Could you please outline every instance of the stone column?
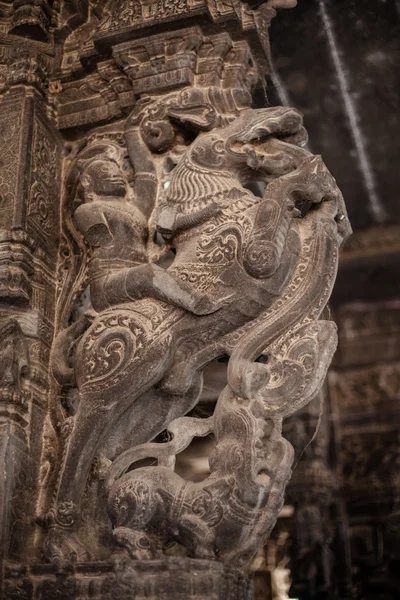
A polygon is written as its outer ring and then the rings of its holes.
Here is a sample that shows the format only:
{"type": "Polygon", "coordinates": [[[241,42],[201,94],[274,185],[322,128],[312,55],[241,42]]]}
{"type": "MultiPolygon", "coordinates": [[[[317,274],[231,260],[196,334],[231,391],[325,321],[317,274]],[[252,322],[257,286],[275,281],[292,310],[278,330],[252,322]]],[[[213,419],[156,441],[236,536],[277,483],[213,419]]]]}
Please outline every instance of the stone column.
{"type": "Polygon", "coordinates": [[[348,545],[346,525],[342,512],[342,500],[340,492],[341,472],[340,462],[337,455],[337,434],[327,387],[307,407],[287,421],[285,425],[285,434],[295,447],[296,455],[294,472],[287,491],[286,502],[294,507],[292,538],[290,546],[290,570],[292,582],[290,596],[297,597],[301,600],[322,598],[331,599],[351,597],[351,565],[348,545]]]}
{"type": "Polygon", "coordinates": [[[0,105],[1,148],[0,181],[0,210],[1,220],[0,243],[0,327],[1,331],[0,370],[1,483],[0,488],[0,546],[2,557],[21,560],[32,552],[34,516],[44,467],[41,463],[43,426],[48,412],[49,373],[48,364],[54,328],[56,279],[56,257],[59,241],[59,213],[61,153],[60,138],[53,122],[46,111],[46,79],[45,66],[39,58],[26,49],[22,52],[16,48],[3,47],[3,56],[7,61],[7,76],[0,105]]]}
{"type": "Polygon", "coordinates": [[[334,411],[339,424],[340,437],[339,442],[342,483],[341,494],[346,507],[348,521],[354,589],[358,598],[368,593],[372,599],[383,593],[394,598],[400,588],[397,572],[399,540],[399,420],[398,407],[399,383],[399,347],[398,343],[400,327],[398,300],[387,300],[379,303],[354,303],[341,306],[337,314],[340,336],[340,349],[334,368],[330,372],[329,381],[334,411]]]}
{"type": "Polygon", "coordinates": [[[293,6],[292,0],[270,0],[259,6],[210,0],[144,2],[112,0],[106,3],[16,4],[5,18],[2,112],[4,145],[0,169],[4,231],[0,239],[1,400],[4,429],[0,445],[5,477],[0,504],[1,532],[4,550],[2,590],[5,597],[41,600],[204,598],[218,600],[251,600],[253,594],[249,563],[270,534],[280,510],[293,461],[293,448],[282,435],[282,420],[305,406],[320,390],[336,345],[336,329],[324,312],[335,280],[339,248],[351,230],[341,194],[321,158],[304,149],[307,137],[299,112],[286,108],[253,108],[253,97],[263,95],[270,66],[268,27],[278,8],[293,6]],[[208,477],[202,482],[186,481],[175,468],[176,458],[195,437],[215,436],[208,477]],[[203,369],[214,360],[227,361],[227,381],[210,416],[193,413],[200,398],[203,369]]]}

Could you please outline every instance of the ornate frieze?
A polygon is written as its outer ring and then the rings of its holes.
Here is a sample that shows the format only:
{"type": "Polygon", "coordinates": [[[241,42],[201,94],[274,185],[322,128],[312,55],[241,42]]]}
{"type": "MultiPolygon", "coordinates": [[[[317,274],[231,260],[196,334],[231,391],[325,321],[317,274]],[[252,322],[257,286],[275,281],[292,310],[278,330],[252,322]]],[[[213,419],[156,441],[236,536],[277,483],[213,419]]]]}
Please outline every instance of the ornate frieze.
{"type": "Polygon", "coordinates": [[[40,240],[43,247],[51,250],[58,242],[59,216],[57,209],[59,200],[58,196],[60,188],[59,148],[40,119],[36,119],[34,123],[32,142],[32,165],[30,194],[28,208],[28,232],[40,240]]]}
{"type": "Polygon", "coordinates": [[[57,97],[60,129],[64,129],[120,118],[128,108],[132,109],[138,96],[145,93],[159,93],[165,90],[191,85],[195,87],[213,85],[251,90],[256,85],[262,85],[270,70],[268,27],[281,3],[269,2],[252,11],[246,4],[237,1],[225,3],[205,2],[171,2],[168,6],[159,2],[151,3],[131,2],[124,5],[120,0],[108,3],[96,12],[92,11],[86,24],[72,34],[65,42],[65,51],[60,73],[61,91],[57,97]],[[183,17],[183,26],[165,31],[164,24],[183,17]],[[223,33],[211,23],[228,23],[223,33]],[[191,19],[203,15],[198,25],[191,19]],[[111,53],[113,60],[104,61],[111,53]],[[241,30],[242,34],[238,36],[235,30],[241,30]],[[73,94],[78,101],[74,105],[73,94]]]}
{"type": "Polygon", "coordinates": [[[227,90],[231,88],[250,92],[261,78],[249,46],[245,41],[233,41],[228,33],[206,36],[198,26],[166,34],[153,35],[144,39],[135,40],[114,46],[113,51],[114,59],[97,63],[97,71],[79,80],[62,83],[61,89],[57,97],[59,126],[64,129],[121,117],[126,110],[134,106],[138,98],[147,95],[165,93],[185,87],[202,88],[217,87],[227,90]]]}
{"type": "Polygon", "coordinates": [[[117,563],[101,562],[77,566],[71,573],[57,574],[53,568],[45,565],[32,565],[29,569],[12,566],[8,567],[5,573],[5,600],[11,600],[16,597],[25,600],[52,600],[56,597],[78,600],[86,600],[90,598],[97,600],[137,600],[167,598],[173,595],[183,597],[187,600],[252,600],[252,581],[238,572],[213,561],[188,559],[176,557],[172,559],[143,562],[135,561],[117,563]],[[158,578],[153,577],[156,571],[158,578]]]}

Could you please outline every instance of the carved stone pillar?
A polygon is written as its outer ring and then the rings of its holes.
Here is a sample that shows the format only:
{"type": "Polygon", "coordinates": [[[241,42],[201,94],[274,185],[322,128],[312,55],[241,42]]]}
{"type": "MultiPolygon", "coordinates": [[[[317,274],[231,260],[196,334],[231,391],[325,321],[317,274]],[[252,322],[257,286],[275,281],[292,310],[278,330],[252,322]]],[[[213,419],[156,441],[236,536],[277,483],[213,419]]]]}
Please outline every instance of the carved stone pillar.
{"type": "Polygon", "coordinates": [[[59,207],[61,152],[60,140],[54,124],[47,116],[43,85],[45,81],[44,65],[27,51],[23,53],[16,52],[8,58],[8,78],[0,105],[2,142],[0,174],[0,207],[1,221],[0,244],[0,324],[1,332],[0,401],[1,443],[0,547],[5,556],[22,559],[32,551],[32,527],[41,474],[42,431],[47,412],[47,396],[50,386],[48,363],[54,328],[55,311],[56,265],[54,258],[59,242],[59,207]]]}
{"type": "Polygon", "coordinates": [[[399,384],[399,348],[400,317],[398,300],[379,303],[356,303],[342,306],[336,317],[339,326],[340,350],[336,358],[335,367],[329,374],[329,384],[335,414],[340,426],[339,446],[343,481],[342,496],[345,503],[348,517],[353,573],[354,591],[358,598],[368,597],[375,598],[385,594],[389,597],[396,597],[400,589],[398,573],[399,549],[399,415],[398,408],[399,384]]]}
{"type": "Polygon", "coordinates": [[[300,113],[290,108],[252,108],[254,94],[263,90],[270,67],[268,26],[278,7],[290,7],[294,2],[271,0],[252,10],[247,4],[206,0],[175,2],[139,2],[112,0],[106,3],[76,3],[17,5],[4,21],[2,112],[4,145],[0,170],[4,232],[0,240],[1,397],[5,427],[0,446],[6,480],[0,498],[1,532],[6,550],[2,567],[3,596],[31,600],[180,598],[250,600],[253,595],[249,564],[275,524],[292,470],[293,447],[282,435],[282,421],[310,402],[320,390],[336,346],[336,328],[324,311],[335,281],[340,247],[351,231],[342,197],[322,159],[304,149],[307,138],[300,113]],[[176,458],[196,437],[213,438],[209,475],[202,481],[187,481],[176,468],[176,458]],[[196,413],[205,368],[216,359],[227,363],[226,383],[211,414],[196,413]]]}
{"type": "Polygon", "coordinates": [[[286,502],[294,507],[292,535],[290,550],[290,570],[292,582],[290,596],[305,600],[351,598],[351,566],[347,540],[342,531],[346,524],[343,518],[340,491],[341,474],[340,463],[336,454],[336,432],[327,385],[311,403],[285,423],[285,435],[295,448],[296,465],[287,490],[286,502]]]}

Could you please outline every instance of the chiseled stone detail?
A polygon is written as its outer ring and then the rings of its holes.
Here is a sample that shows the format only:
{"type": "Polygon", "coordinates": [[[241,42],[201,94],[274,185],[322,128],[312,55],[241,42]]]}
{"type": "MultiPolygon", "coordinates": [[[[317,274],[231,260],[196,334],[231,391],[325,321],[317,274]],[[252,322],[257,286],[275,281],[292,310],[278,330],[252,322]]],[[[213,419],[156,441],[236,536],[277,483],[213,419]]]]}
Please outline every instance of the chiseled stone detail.
{"type": "Polygon", "coordinates": [[[298,146],[306,139],[299,114],[289,109],[244,109],[225,126],[213,128],[204,112],[177,106],[173,97],[164,118],[159,106],[132,115],[126,126],[126,141],[138,175],[136,199],[125,178],[118,146],[96,141],[76,157],[77,184],[81,186],[83,203],[74,210],[73,221],[92,249],[88,274],[92,304],[98,315],[85,315],[58,336],[53,351],[53,372],[60,382],[75,381],[79,392],[78,409],[66,444],[55,505],[46,518],[49,530],[45,545],[46,556],[59,565],[72,559],[87,560],[92,552],[79,539],[79,514],[89,470],[97,451],[125,413],[132,411],[129,434],[131,447],[115,457],[106,477],[108,508],[117,545],[124,546],[131,558],[148,559],[159,555],[174,540],[197,558],[214,558],[243,569],[266,538],[280,510],[293,459],[291,446],[281,436],[282,419],[306,404],[319,391],[336,345],[335,325],[320,318],[330,294],[336,273],[339,247],[349,228],[340,191],[321,160],[298,146]],[[211,476],[201,484],[190,484],[174,473],[174,458],[193,438],[213,432],[218,445],[210,458],[211,476]],[[213,417],[205,420],[182,417],[198,402],[202,370],[212,359],[229,354],[228,386],[220,395],[213,417]],[[168,114],[212,131],[199,134],[193,143],[181,149],[167,184],[157,191],[157,174],[150,152],[168,151],[177,136],[168,114]],[[155,203],[156,219],[153,225],[175,251],[174,263],[166,270],[150,260],[146,244],[148,215],[155,203]],[[266,184],[264,196],[256,196],[244,186],[256,178],[266,184]],[[173,439],[167,444],[146,444],[167,427],[173,439]],[[131,470],[136,461],[156,457],[159,466],[131,470]],[[74,367],[68,367],[68,352],[74,344],[74,367]],[[261,353],[269,358],[267,364],[255,362],[261,353]]]}
{"type": "Polygon", "coordinates": [[[268,28],[277,8],[293,6],[292,0],[270,0],[259,5],[215,0],[43,2],[14,2],[1,16],[0,76],[2,149],[0,168],[0,400],[0,570],[3,597],[48,600],[173,598],[225,600],[251,600],[253,595],[249,564],[275,525],[293,467],[293,447],[282,434],[282,421],[309,403],[319,392],[336,346],[336,328],[325,310],[336,276],[340,247],[351,231],[341,193],[321,158],[304,149],[307,138],[300,113],[287,107],[253,108],[254,92],[264,86],[270,67],[268,28]],[[175,470],[176,457],[197,437],[214,436],[209,476],[200,483],[189,482],[175,470]],[[185,416],[199,404],[205,366],[218,359],[227,361],[227,380],[211,416],[185,416]]]}
{"type": "Polygon", "coordinates": [[[95,562],[75,566],[73,571],[57,574],[53,567],[39,564],[27,568],[11,566],[5,570],[5,588],[4,600],[12,600],[17,597],[26,600],[51,600],[58,598],[85,600],[92,598],[96,600],[137,600],[167,598],[172,594],[177,598],[183,597],[187,600],[252,600],[252,581],[236,570],[213,561],[193,559],[181,557],[173,557],[156,560],[142,561],[124,560],[113,564],[108,562],[95,562]]]}

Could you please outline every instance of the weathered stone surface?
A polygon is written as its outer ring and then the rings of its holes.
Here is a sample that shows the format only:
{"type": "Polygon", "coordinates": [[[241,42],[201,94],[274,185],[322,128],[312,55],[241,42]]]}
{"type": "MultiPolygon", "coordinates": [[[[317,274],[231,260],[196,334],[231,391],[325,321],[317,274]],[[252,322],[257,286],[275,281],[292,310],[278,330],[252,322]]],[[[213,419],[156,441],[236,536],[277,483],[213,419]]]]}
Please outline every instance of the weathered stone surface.
{"type": "MultiPolygon", "coordinates": [[[[258,2],[111,2],[11,3],[1,12],[0,73],[2,152],[0,167],[0,478],[1,592],[5,598],[179,598],[252,599],[251,561],[268,538],[282,507],[286,486],[314,428],[321,424],[319,442],[305,450],[292,478],[287,497],[294,507],[293,593],[302,598],[334,593],[338,573],[330,552],[344,552],[343,567],[352,571],[344,549],[351,547],[353,564],[364,574],[369,560],[357,553],[361,544],[372,548],[375,584],[394,572],[398,534],[397,429],[387,419],[375,426],[380,410],[397,415],[391,406],[397,396],[396,305],[388,302],[383,309],[369,307],[364,325],[361,309],[336,310],[342,348],[329,379],[329,412],[320,419],[316,401],[336,346],[336,328],[326,309],[337,273],[340,247],[351,231],[342,196],[323,160],[309,151],[300,113],[287,107],[265,107],[265,85],[272,68],[267,29],[278,8],[293,7],[292,0],[258,2]],[[210,441],[209,470],[203,480],[191,481],[176,466],[177,456],[203,436],[210,441]],[[225,386],[202,418],[199,406],[205,368],[216,359],[227,365],[225,386]],[[349,519],[350,540],[339,531],[337,514],[349,519]],[[382,512],[386,521],[370,519],[373,511],[382,512]],[[379,556],[378,530],[385,557],[379,556]]],[[[363,277],[377,256],[397,257],[396,224],[358,233],[343,252],[345,271],[363,277]]],[[[360,599],[366,588],[359,575],[354,577],[360,599]]],[[[335,310],[346,294],[345,284],[336,295],[335,310]]],[[[351,581],[346,573],[342,596],[348,593],[351,581]]]]}
{"type": "Polygon", "coordinates": [[[171,598],[190,600],[249,600],[253,597],[251,580],[234,570],[215,561],[197,560],[180,557],[141,561],[122,561],[118,563],[96,562],[76,565],[72,570],[58,574],[52,566],[32,565],[28,569],[10,566],[5,569],[5,600],[16,598],[48,600],[58,598],[65,600],[72,598],[79,600],[90,598],[101,600],[133,600],[171,598]]]}
{"type": "MultiPolygon", "coordinates": [[[[288,109],[243,110],[238,117],[215,116],[231,120],[231,124],[200,135],[190,146],[181,148],[178,163],[158,197],[156,227],[176,253],[173,264],[166,270],[148,261],[146,215],[157,185],[157,173],[152,158],[153,138],[146,139],[150,126],[158,132],[156,150],[167,152],[177,135],[168,119],[152,123],[155,110],[146,103],[145,115],[130,117],[125,133],[133,165],[147,164],[147,171],[139,171],[140,201],[129,203],[129,189],[123,175],[120,149],[111,143],[95,142],[80,153],[75,160],[84,202],[74,211],[74,222],[92,248],[89,276],[92,304],[99,316],[84,316],[54,342],[53,371],[60,383],[75,379],[79,392],[79,404],[66,445],[56,502],[47,518],[49,530],[44,552],[57,563],[90,556],[78,538],[81,504],[89,470],[96,453],[125,413],[132,411],[128,442],[134,446],[116,457],[107,476],[108,507],[117,544],[124,546],[132,558],[151,558],[174,540],[197,557],[213,557],[244,568],[274,525],[292,462],[291,448],[280,435],[282,418],[304,405],[318,392],[336,344],[334,324],[319,319],[336,275],[339,245],[349,230],[341,195],[321,160],[295,145],[305,140],[299,115],[288,109]],[[213,432],[218,446],[211,458],[211,476],[201,485],[192,486],[173,473],[174,458],[193,438],[213,432]],[[216,357],[229,354],[228,385],[219,398],[213,419],[177,419],[197,404],[203,367],[216,357]],[[171,443],[143,446],[167,427],[173,438],[171,443]],[[243,186],[256,178],[267,186],[262,199],[243,186]],[[157,458],[159,466],[127,472],[138,460],[157,458]],[[74,355],[75,369],[67,368],[68,348],[81,336],[74,355]],[[254,362],[263,350],[269,359],[267,366],[254,362]],[[150,410],[157,418],[145,419],[150,410]]],[[[180,110],[167,102],[176,120],[200,122],[189,100],[180,110]]]]}

